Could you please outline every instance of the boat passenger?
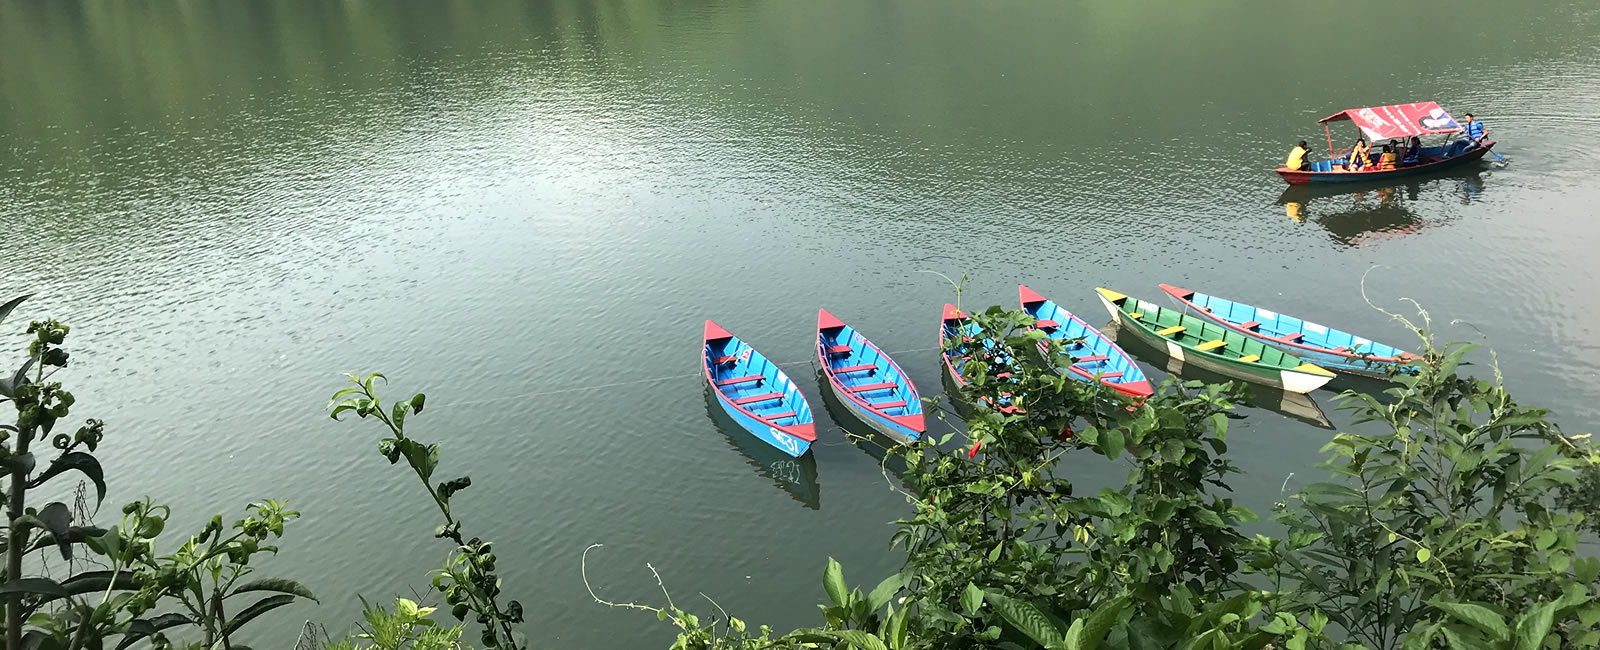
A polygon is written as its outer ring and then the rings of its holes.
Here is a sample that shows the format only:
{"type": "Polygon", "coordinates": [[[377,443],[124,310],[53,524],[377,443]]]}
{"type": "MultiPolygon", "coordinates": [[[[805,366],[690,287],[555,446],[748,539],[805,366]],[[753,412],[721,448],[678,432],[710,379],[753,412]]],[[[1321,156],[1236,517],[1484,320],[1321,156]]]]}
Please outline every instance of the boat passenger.
{"type": "Polygon", "coordinates": [[[1368,166],[1369,162],[1368,156],[1369,148],[1363,136],[1358,138],[1350,151],[1348,161],[1346,167],[1347,171],[1358,171],[1368,166]]]}
{"type": "Polygon", "coordinates": [[[1306,141],[1302,140],[1291,150],[1286,160],[1285,167],[1289,169],[1304,171],[1310,170],[1310,163],[1305,159],[1309,152],[1306,141]]]}
{"type": "Polygon", "coordinates": [[[1413,136],[1409,142],[1402,160],[1402,165],[1407,166],[1417,165],[1421,162],[1422,146],[1420,137],[1413,136]]]}
{"type": "Polygon", "coordinates": [[[1377,167],[1379,171],[1395,170],[1397,160],[1396,145],[1392,142],[1384,144],[1382,150],[1377,167]]]}
{"type": "Polygon", "coordinates": [[[1465,116],[1466,121],[1463,127],[1464,132],[1466,136],[1466,140],[1470,142],[1470,146],[1479,146],[1486,137],[1486,130],[1484,124],[1475,120],[1473,114],[1467,113],[1465,116]]]}

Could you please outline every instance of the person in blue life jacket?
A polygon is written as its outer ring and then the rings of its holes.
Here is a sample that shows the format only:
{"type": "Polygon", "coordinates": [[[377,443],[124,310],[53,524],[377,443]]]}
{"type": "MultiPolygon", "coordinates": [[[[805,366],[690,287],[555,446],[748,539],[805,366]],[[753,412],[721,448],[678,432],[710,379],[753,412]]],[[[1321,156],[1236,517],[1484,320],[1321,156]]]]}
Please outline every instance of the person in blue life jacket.
{"type": "Polygon", "coordinates": [[[1463,126],[1463,130],[1470,147],[1474,147],[1479,146],[1486,137],[1486,130],[1483,123],[1476,121],[1472,114],[1468,113],[1465,116],[1465,123],[1463,126]]]}

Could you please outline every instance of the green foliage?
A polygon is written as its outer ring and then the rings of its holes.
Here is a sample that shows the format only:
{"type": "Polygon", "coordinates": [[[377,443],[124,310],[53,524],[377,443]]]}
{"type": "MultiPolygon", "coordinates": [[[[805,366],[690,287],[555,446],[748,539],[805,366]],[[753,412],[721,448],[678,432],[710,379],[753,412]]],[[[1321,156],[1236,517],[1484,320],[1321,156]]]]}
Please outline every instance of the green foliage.
{"type": "MultiPolygon", "coordinates": [[[[383,424],[389,434],[378,441],[378,452],[392,465],[404,459],[442,515],[443,521],[435,530],[435,536],[453,542],[454,549],[443,565],[432,572],[432,586],[443,594],[453,617],[462,622],[470,615],[480,628],[480,639],[485,647],[515,650],[526,647],[526,641],[518,627],[524,620],[522,604],[513,599],[502,604],[501,580],[496,570],[497,560],[490,543],[475,537],[467,538],[461,533],[462,523],[452,512],[452,498],[471,485],[471,479],[465,476],[436,483],[433,478],[441,460],[441,447],[437,444],[428,444],[407,436],[407,416],[423,412],[426,399],[422,393],[394,403],[386,410],[377,390],[379,380],[388,381],[382,374],[372,373],[364,376],[346,375],[353,386],[335,392],[329,403],[332,417],[337,420],[342,413],[353,412],[363,419],[371,417],[383,424]]],[[[387,650],[392,647],[380,643],[377,647],[387,650]]],[[[396,610],[403,610],[405,601],[396,610]]]]}
{"type": "MultiPolygon", "coordinates": [[[[105,435],[104,422],[90,418],[72,434],[56,432],[56,426],[68,418],[77,401],[53,376],[71,360],[63,345],[71,328],[56,320],[31,322],[27,358],[14,373],[0,374],[0,403],[10,402],[17,414],[15,424],[0,424],[0,458],[11,478],[7,491],[7,532],[0,544],[6,555],[3,586],[7,648],[49,650],[101,648],[112,642],[118,650],[145,640],[157,647],[230,645],[231,637],[262,614],[303,599],[316,599],[306,587],[285,578],[244,579],[254,574],[251,558],[278,551],[268,541],[282,536],[286,524],[299,514],[271,500],[248,506],[246,516],[225,528],[220,514],[167,555],[156,550],[171,515],[170,508],[147,499],[122,506],[120,523],[107,529],[91,525],[86,514],[57,501],[38,508],[28,506],[28,494],[74,471],[94,485],[97,507],[106,495],[106,481],[96,453],[105,435]],[[43,564],[25,561],[28,556],[53,551],[69,562],[66,576],[25,575],[25,568],[43,564]],[[35,444],[48,440],[55,457],[39,472],[35,444]],[[174,642],[167,635],[196,628],[202,641],[174,642]],[[74,570],[84,551],[104,569],[74,570]]],[[[0,321],[12,313],[25,297],[0,305],[0,321]]]]}
{"type": "Polygon", "coordinates": [[[1593,623],[1581,620],[1586,612],[1597,611],[1595,576],[1600,560],[1578,555],[1579,536],[1593,513],[1558,502],[1559,488],[1572,486],[1591,463],[1592,451],[1578,449],[1545,419],[1546,411],[1517,404],[1500,382],[1457,377],[1456,370],[1474,345],[1454,345],[1428,352],[1413,375],[1396,375],[1384,398],[1349,391],[1342,396],[1358,424],[1372,423],[1382,430],[1372,434],[1338,434],[1324,449],[1331,457],[1322,465],[1337,482],[1309,484],[1277,518],[1289,532],[1289,543],[1261,544],[1257,567],[1283,589],[1278,602],[1285,612],[1321,611],[1355,639],[1373,648],[1424,647],[1442,642],[1465,647],[1596,648],[1593,623]]]}

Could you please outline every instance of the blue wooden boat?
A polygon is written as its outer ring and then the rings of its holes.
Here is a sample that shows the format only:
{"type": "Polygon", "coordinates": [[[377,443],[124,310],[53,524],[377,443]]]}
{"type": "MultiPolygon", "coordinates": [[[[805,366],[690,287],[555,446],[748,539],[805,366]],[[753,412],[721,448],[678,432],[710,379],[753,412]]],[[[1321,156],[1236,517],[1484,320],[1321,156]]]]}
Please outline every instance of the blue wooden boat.
{"type": "MultiPolygon", "coordinates": [[[[988,364],[991,381],[1002,382],[1009,380],[1012,375],[1005,369],[1013,363],[1008,353],[992,339],[979,339],[981,328],[969,321],[967,316],[952,304],[946,303],[942,309],[940,335],[940,349],[946,374],[958,390],[969,384],[962,372],[975,353],[983,356],[988,364]],[[961,341],[952,348],[951,341],[961,341]]],[[[1000,396],[999,412],[1007,414],[1017,413],[1018,409],[1010,401],[1009,394],[1000,396]]]]}
{"type": "Polygon", "coordinates": [[[922,405],[914,385],[899,367],[887,354],[826,310],[820,309],[817,321],[817,352],[820,365],[833,393],[848,411],[874,429],[898,441],[907,443],[917,441],[925,431],[925,419],[922,405]]]}
{"type": "Polygon", "coordinates": [[[734,422],[765,442],[793,457],[799,457],[808,452],[816,437],[812,411],[800,389],[774,364],[750,346],[708,319],[704,328],[704,353],[703,366],[706,380],[716,395],[718,403],[734,422]]]}
{"type": "Polygon", "coordinates": [[[1391,369],[1400,368],[1418,356],[1400,349],[1343,331],[1257,307],[1212,296],[1161,283],[1161,289],[1195,313],[1235,331],[1334,371],[1385,379],[1391,369]]]}
{"type": "MultiPolygon", "coordinates": [[[[1152,386],[1140,368],[1125,351],[1099,331],[1081,319],[1027,287],[1019,285],[1019,299],[1023,309],[1037,320],[1034,327],[1045,332],[1052,341],[1079,341],[1065,345],[1074,362],[1066,371],[1073,378],[1087,382],[1099,381],[1125,395],[1137,398],[1145,398],[1153,394],[1152,386]]],[[[1047,349],[1046,345],[1041,343],[1041,350],[1047,349]]]]}

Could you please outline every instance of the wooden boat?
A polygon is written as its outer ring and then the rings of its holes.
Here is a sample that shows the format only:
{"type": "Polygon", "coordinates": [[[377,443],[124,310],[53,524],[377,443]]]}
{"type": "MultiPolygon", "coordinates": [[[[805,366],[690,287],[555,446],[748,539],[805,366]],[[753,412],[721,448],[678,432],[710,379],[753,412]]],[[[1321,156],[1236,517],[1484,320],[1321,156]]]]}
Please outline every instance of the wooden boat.
{"type": "MultiPolygon", "coordinates": [[[[967,316],[952,304],[946,303],[942,311],[940,337],[940,347],[945,369],[945,375],[959,394],[959,390],[969,383],[963,374],[964,369],[974,353],[981,355],[988,364],[989,382],[994,383],[1015,382],[1009,369],[1016,364],[1008,352],[994,340],[987,338],[979,339],[981,328],[969,321],[967,316]],[[947,344],[953,340],[959,340],[963,343],[953,349],[947,344]]],[[[1010,393],[1002,393],[998,398],[998,412],[1009,415],[1019,413],[1019,409],[1013,404],[1010,393]]],[[[988,404],[977,405],[988,409],[988,404]]]]}
{"type": "Polygon", "coordinates": [[[1326,384],[1335,377],[1334,373],[1202,318],[1169,309],[1104,288],[1097,288],[1100,299],[1115,321],[1131,334],[1151,345],[1165,350],[1169,357],[1224,375],[1296,393],[1308,393],[1326,384]]]}
{"type": "Polygon", "coordinates": [[[833,393],[847,410],[877,431],[899,441],[908,443],[918,440],[926,430],[922,404],[913,383],[887,354],[826,310],[820,309],[817,320],[817,353],[821,368],[833,393]]]}
{"type": "MultiPolygon", "coordinates": [[[[1240,400],[1243,405],[1261,409],[1323,429],[1330,430],[1335,429],[1331,421],[1311,395],[1291,392],[1253,384],[1240,400]]],[[[1234,378],[1198,367],[1167,355],[1164,347],[1152,346],[1127,333],[1127,328],[1116,324],[1102,329],[1107,336],[1116,340],[1131,355],[1161,364],[1163,370],[1181,380],[1198,380],[1210,384],[1234,381],[1234,378]]],[[[1328,386],[1333,387],[1341,378],[1337,377],[1328,386]]]]}
{"type": "Polygon", "coordinates": [[[1275,171],[1290,185],[1387,181],[1396,178],[1437,172],[1465,165],[1480,160],[1491,151],[1495,143],[1487,140],[1476,145],[1464,139],[1423,147],[1414,164],[1397,164],[1388,169],[1380,169],[1377,164],[1379,154],[1374,152],[1365,167],[1357,170],[1347,170],[1350,150],[1334,150],[1329,122],[1352,120],[1376,150],[1383,140],[1404,140],[1413,137],[1462,133],[1462,127],[1435,102],[1414,103],[1344,110],[1317,121],[1324,125],[1329,147],[1329,159],[1312,163],[1307,171],[1280,167],[1275,171]]]}
{"type": "Polygon", "coordinates": [[[716,395],[718,403],[734,422],[752,434],[793,457],[799,457],[808,452],[816,437],[812,411],[800,389],[779,368],[750,346],[708,319],[704,327],[704,352],[703,367],[706,381],[716,395]]]}
{"type": "MultiPolygon", "coordinates": [[[[1019,299],[1023,309],[1037,320],[1034,327],[1045,332],[1050,339],[1063,342],[1074,363],[1064,370],[1070,377],[1086,382],[1099,381],[1125,395],[1138,398],[1148,397],[1153,394],[1151,385],[1140,368],[1124,350],[1108,337],[1081,319],[1027,287],[1019,285],[1019,299]]],[[[1041,342],[1041,351],[1048,347],[1041,342]]]]}
{"type": "Polygon", "coordinates": [[[1258,340],[1335,371],[1386,379],[1392,370],[1420,357],[1412,353],[1359,336],[1294,317],[1169,285],[1163,283],[1160,288],[1188,309],[1235,332],[1258,340]]]}

